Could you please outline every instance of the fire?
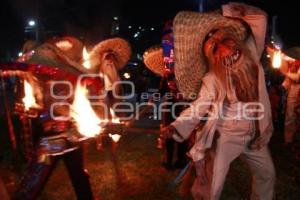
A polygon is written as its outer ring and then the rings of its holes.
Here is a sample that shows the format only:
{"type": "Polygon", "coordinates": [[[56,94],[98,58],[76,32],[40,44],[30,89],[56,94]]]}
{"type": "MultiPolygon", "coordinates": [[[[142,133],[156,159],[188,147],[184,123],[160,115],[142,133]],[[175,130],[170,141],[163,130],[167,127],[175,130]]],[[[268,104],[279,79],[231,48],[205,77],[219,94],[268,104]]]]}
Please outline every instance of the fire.
{"type": "Polygon", "coordinates": [[[114,111],[112,111],[114,110],[110,108],[110,113],[112,117],[112,123],[120,123],[120,119],[116,116],[114,111]]]}
{"type": "Polygon", "coordinates": [[[281,51],[279,50],[277,51],[275,51],[273,56],[272,63],[273,67],[277,69],[280,68],[282,62],[281,57],[281,51]]]}
{"type": "Polygon", "coordinates": [[[83,49],[83,56],[82,54],[83,60],[83,65],[86,69],[90,69],[91,66],[90,61],[90,56],[85,46],[83,49]]]}
{"type": "Polygon", "coordinates": [[[74,101],[71,107],[71,111],[70,115],[75,119],[78,132],[83,135],[87,137],[93,137],[101,133],[102,129],[101,125],[101,121],[96,114],[91,106],[90,102],[89,101],[86,96],[87,91],[85,87],[78,84],[76,88],[74,101]]]}
{"type": "MultiPolygon", "coordinates": [[[[121,123],[119,119],[115,114],[113,110],[110,107],[111,120],[107,119],[103,119],[99,118],[93,109],[87,97],[86,98],[87,91],[86,87],[79,84],[78,84],[76,88],[74,100],[72,106],[71,104],[71,109],[70,116],[75,120],[77,129],[80,134],[85,136],[88,137],[95,137],[95,136],[100,134],[105,131],[105,126],[110,123],[115,124],[119,124],[121,123]]],[[[117,134],[109,134],[113,141],[118,142],[121,136],[117,134]]]]}
{"type": "Polygon", "coordinates": [[[24,89],[25,95],[23,99],[22,100],[24,104],[25,108],[26,112],[27,111],[31,108],[37,108],[39,107],[37,103],[36,102],[35,98],[33,94],[33,90],[31,85],[25,80],[24,83],[24,89]]]}

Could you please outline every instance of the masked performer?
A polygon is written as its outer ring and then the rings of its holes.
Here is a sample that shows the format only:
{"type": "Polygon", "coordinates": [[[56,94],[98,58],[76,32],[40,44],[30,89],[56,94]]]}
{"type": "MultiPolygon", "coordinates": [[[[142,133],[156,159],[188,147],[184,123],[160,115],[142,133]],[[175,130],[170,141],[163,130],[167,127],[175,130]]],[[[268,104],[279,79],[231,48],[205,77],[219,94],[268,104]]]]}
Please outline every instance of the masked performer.
{"type": "Polygon", "coordinates": [[[253,198],[269,200],[273,198],[275,175],[273,163],[267,146],[273,130],[270,105],[264,78],[264,72],[260,62],[260,58],[264,47],[264,41],[267,20],[265,12],[257,8],[243,4],[231,3],[222,6],[222,16],[219,11],[207,13],[181,12],[176,15],[174,22],[175,54],[175,73],[179,89],[186,99],[198,93],[197,99],[168,127],[164,131],[167,137],[172,137],[179,142],[188,139],[193,130],[207,114],[205,125],[197,132],[194,145],[188,153],[195,163],[197,177],[192,188],[192,192],[195,199],[202,199],[203,197],[200,192],[202,186],[209,181],[210,186],[209,193],[204,199],[219,199],[231,162],[242,154],[250,166],[254,175],[255,188],[253,188],[253,198]],[[211,180],[207,180],[205,165],[205,157],[207,152],[212,146],[215,141],[215,154],[211,180]]]}
{"type": "Polygon", "coordinates": [[[77,199],[92,200],[93,196],[88,176],[84,168],[82,146],[80,143],[75,145],[63,142],[66,141],[59,135],[69,134],[72,129],[71,120],[60,120],[60,117],[68,117],[69,113],[68,105],[72,104],[73,96],[72,88],[76,85],[78,78],[85,70],[79,63],[82,52],[82,43],[73,37],[63,37],[50,40],[34,49],[34,51],[29,51],[30,55],[26,55],[22,61],[26,63],[17,63],[13,66],[4,66],[4,70],[8,73],[27,77],[30,83],[33,87],[33,93],[37,101],[38,109],[38,115],[37,120],[41,127],[34,131],[35,135],[39,133],[39,139],[37,144],[35,145],[36,149],[24,175],[21,179],[17,189],[12,198],[18,200],[23,199],[29,200],[36,199],[38,195],[45,185],[58,160],[63,159],[74,187],[77,199]],[[64,153],[65,148],[70,150],[64,153]]]}

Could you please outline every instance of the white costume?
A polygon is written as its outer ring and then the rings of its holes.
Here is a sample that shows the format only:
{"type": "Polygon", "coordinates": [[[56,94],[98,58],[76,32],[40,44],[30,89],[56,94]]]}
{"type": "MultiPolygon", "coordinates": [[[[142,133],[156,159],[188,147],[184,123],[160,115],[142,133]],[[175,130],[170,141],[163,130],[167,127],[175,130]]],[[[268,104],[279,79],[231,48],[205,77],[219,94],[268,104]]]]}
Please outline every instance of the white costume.
{"type": "MultiPolygon", "coordinates": [[[[211,148],[216,130],[220,133],[220,137],[217,139],[210,195],[210,199],[219,199],[230,164],[234,159],[241,155],[245,157],[255,175],[255,183],[256,187],[253,196],[263,200],[271,200],[273,196],[273,190],[275,178],[275,173],[272,160],[268,150],[267,144],[272,134],[273,129],[272,122],[270,104],[265,84],[264,73],[259,60],[263,50],[264,39],[266,28],[266,14],[262,11],[259,13],[253,13],[253,15],[243,17],[243,20],[247,22],[251,28],[253,36],[251,36],[247,39],[246,44],[259,67],[258,78],[258,102],[265,111],[260,112],[262,118],[259,121],[260,137],[253,141],[261,148],[257,149],[249,149],[249,143],[254,137],[254,133],[255,125],[254,121],[248,118],[254,115],[243,114],[246,103],[239,102],[233,90],[230,103],[226,99],[226,89],[218,81],[214,73],[209,72],[204,75],[198,97],[191,105],[188,109],[184,110],[178,118],[171,125],[176,128],[178,134],[173,134],[173,138],[178,141],[182,141],[188,138],[201,119],[208,114],[207,120],[203,128],[197,132],[195,143],[189,153],[191,158],[196,162],[203,159],[207,149],[211,148]]],[[[222,6],[224,16],[231,16],[230,9],[230,4],[222,6]]],[[[197,190],[198,186],[194,184],[192,191],[195,199],[198,199],[197,194],[197,190]]]]}

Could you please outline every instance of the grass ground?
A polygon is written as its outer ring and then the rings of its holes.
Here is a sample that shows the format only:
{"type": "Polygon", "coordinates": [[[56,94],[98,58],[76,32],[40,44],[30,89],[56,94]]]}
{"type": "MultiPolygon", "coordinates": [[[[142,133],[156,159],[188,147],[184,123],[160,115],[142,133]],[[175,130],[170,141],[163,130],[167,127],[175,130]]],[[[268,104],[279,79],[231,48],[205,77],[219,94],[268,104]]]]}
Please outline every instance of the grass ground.
{"type": "MultiPolygon", "coordinates": [[[[161,164],[162,158],[162,151],[156,148],[156,141],[157,135],[151,134],[147,134],[147,129],[142,133],[126,133],[121,139],[115,154],[108,150],[100,151],[96,150],[94,142],[89,143],[86,159],[86,167],[89,171],[92,188],[95,195],[103,200],[170,200],[183,199],[178,193],[178,187],[172,187],[170,184],[178,174],[178,171],[168,171],[163,168],[161,164]]],[[[279,133],[275,133],[271,142],[271,150],[273,157],[277,174],[276,189],[276,200],[296,200],[300,199],[300,185],[294,181],[294,174],[298,167],[290,157],[290,152],[281,145],[281,138],[279,133]]],[[[250,173],[246,165],[240,160],[233,161],[233,163],[227,178],[221,199],[228,200],[247,200],[250,194],[251,182],[250,173]]],[[[38,200],[71,200],[76,199],[68,176],[63,162],[60,161],[50,178],[40,196],[38,200]]],[[[3,162],[13,159],[14,154],[8,155],[3,153],[0,168],[0,174],[7,186],[10,193],[14,191],[15,183],[25,166],[21,164],[17,165],[12,163],[22,163],[22,160],[14,158],[14,162],[3,162]]],[[[192,199],[190,196],[184,199],[192,199]]]]}

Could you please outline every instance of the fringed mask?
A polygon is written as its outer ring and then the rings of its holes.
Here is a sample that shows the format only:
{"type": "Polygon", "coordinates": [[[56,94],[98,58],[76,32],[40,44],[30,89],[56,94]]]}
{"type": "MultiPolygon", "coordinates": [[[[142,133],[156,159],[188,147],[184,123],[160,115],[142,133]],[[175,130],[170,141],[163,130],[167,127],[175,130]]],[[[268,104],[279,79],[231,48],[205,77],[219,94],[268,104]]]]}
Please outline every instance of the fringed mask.
{"type": "Polygon", "coordinates": [[[254,60],[253,60],[249,50],[248,50],[243,42],[238,40],[231,34],[225,29],[215,29],[206,36],[203,50],[209,65],[209,70],[216,74],[217,77],[220,81],[223,86],[226,87],[226,96],[229,101],[235,101],[250,102],[257,101],[258,95],[258,67],[254,60]],[[237,99],[234,99],[236,95],[237,99]]]}

